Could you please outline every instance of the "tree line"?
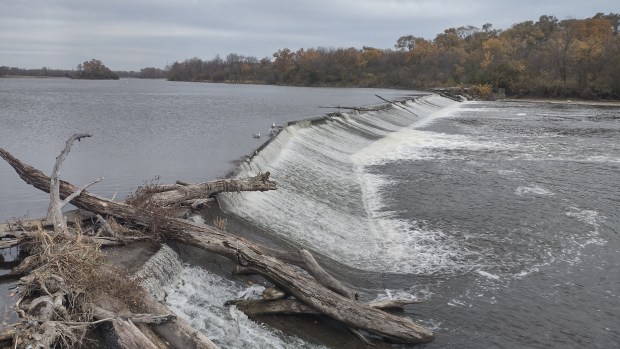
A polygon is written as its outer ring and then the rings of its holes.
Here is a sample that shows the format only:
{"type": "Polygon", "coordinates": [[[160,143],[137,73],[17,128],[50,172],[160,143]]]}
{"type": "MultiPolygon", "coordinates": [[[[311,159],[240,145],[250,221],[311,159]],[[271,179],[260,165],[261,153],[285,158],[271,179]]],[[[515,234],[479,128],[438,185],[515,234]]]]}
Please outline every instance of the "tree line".
{"type": "MultiPolygon", "coordinates": [[[[479,28],[471,25],[457,28],[448,28],[431,40],[413,35],[404,35],[397,39],[393,49],[380,49],[371,47],[355,48],[302,48],[296,51],[285,48],[277,50],[272,57],[259,58],[232,53],[223,58],[218,55],[208,61],[195,57],[167,65],[164,69],[149,67],[136,72],[115,72],[119,77],[164,78],[174,81],[193,81],[274,84],[306,86],[381,87],[418,89],[453,86],[474,85],[488,90],[502,88],[508,95],[521,96],[603,98],[620,99],[620,13],[598,13],[590,18],[558,20],[555,16],[541,15],[538,20],[518,23],[505,30],[495,29],[488,23],[479,28]]],[[[16,73],[14,68],[0,67],[0,76],[8,74],[21,75],[47,74],[51,76],[69,75],[74,72],[56,71],[45,68],[16,73]]]]}
{"type": "Polygon", "coordinates": [[[431,40],[409,34],[398,38],[393,49],[361,48],[311,48],[292,51],[286,47],[274,53],[272,58],[261,59],[233,54],[204,61],[197,57],[167,65],[166,70],[168,80],[277,84],[311,86],[345,86],[368,87],[425,88],[466,85],[481,85],[492,89],[503,88],[508,95],[556,97],[571,96],[587,98],[620,98],[620,14],[607,14],[599,13],[590,18],[559,20],[553,16],[542,15],[538,20],[518,23],[505,30],[493,29],[492,24],[484,24],[481,28],[470,26],[446,29],[431,40]]]}

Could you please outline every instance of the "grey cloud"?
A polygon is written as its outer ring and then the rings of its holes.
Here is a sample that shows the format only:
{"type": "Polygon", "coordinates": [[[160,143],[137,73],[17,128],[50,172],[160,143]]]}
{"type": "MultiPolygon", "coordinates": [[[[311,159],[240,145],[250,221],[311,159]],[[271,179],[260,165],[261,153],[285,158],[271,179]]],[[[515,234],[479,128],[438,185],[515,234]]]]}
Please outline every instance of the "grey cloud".
{"type": "Polygon", "coordinates": [[[259,57],[269,56],[278,49],[286,47],[293,49],[313,47],[360,47],[364,45],[390,49],[399,36],[411,34],[431,39],[446,28],[491,23],[497,28],[506,28],[512,24],[526,20],[535,20],[542,14],[554,15],[559,18],[591,16],[597,12],[617,12],[615,0],[575,1],[540,1],[524,0],[517,2],[482,0],[459,1],[455,0],[325,0],[303,1],[266,0],[260,1],[238,0],[128,0],[88,1],[68,0],[3,1],[0,5],[0,65],[37,68],[45,65],[57,68],[71,68],[81,61],[96,57],[113,69],[126,70],[150,66],[163,67],[167,62],[193,57],[210,58],[217,54],[225,55],[231,52],[259,57]]]}

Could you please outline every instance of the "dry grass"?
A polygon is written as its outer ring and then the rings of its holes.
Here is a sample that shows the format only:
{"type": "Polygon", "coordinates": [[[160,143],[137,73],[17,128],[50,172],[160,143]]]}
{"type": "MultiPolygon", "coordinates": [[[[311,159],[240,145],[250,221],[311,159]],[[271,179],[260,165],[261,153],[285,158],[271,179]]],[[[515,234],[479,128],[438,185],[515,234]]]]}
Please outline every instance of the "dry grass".
{"type": "Polygon", "coordinates": [[[152,195],[162,191],[161,185],[158,183],[159,177],[155,177],[153,180],[146,182],[141,186],[137,188],[135,192],[130,195],[126,200],[127,203],[136,207],[148,216],[150,220],[150,225],[149,230],[154,238],[160,241],[161,237],[160,228],[167,218],[172,217],[176,217],[178,212],[178,207],[167,206],[163,207],[152,200],[152,195]]]}
{"type": "Polygon", "coordinates": [[[64,280],[73,294],[73,303],[77,305],[81,303],[89,303],[94,299],[101,298],[104,294],[123,300],[131,307],[138,306],[143,295],[141,287],[131,280],[127,272],[109,263],[98,245],[90,239],[79,234],[72,238],[66,238],[57,234],[49,234],[41,230],[37,235],[38,247],[33,248],[32,253],[40,267],[30,274],[35,276],[46,273],[59,276],[64,280]],[[79,300],[83,297],[83,301],[79,300]]]}
{"type": "Polygon", "coordinates": [[[31,245],[31,263],[34,270],[28,275],[20,280],[19,292],[23,306],[21,312],[22,317],[28,317],[28,302],[42,296],[49,296],[52,300],[61,297],[62,303],[59,307],[54,306],[54,313],[50,321],[46,321],[33,328],[25,323],[21,333],[33,335],[37,333],[56,337],[59,347],[68,348],[77,347],[81,344],[89,324],[82,324],[93,320],[92,305],[103,299],[116,299],[128,309],[139,313],[145,291],[123,270],[108,263],[98,244],[78,233],[73,237],[68,238],[59,234],[49,233],[40,229],[31,245]]]}
{"type": "Polygon", "coordinates": [[[219,217],[216,217],[214,221],[214,226],[218,229],[222,231],[226,231],[227,223],[227,219],[219,217]]]}
{"type": "Polygon", "coordinates": [[[491,84],[477,84],[473,86],[473,90],[474,94],[478,95],[479,97],[480,98],[484,100],[488,100],[492,99],[493,95],[493,89],[491,84]]]}

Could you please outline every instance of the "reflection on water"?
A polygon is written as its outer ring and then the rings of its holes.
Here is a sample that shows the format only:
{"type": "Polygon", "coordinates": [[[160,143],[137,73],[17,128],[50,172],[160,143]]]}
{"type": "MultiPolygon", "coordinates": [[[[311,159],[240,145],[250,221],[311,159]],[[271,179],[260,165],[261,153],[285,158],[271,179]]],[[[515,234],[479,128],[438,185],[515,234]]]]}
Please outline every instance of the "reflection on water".
{"type": "MultiPolygon", "coordinates": [[[[320,106],[357,105],[382,102],[373,95],[378,94],[388,98],[398,98],[407,95],[408,91],[369,89],[304,88],[289,87],[172,82],[157,80],[122,79],[117,81],[98,81],[55,79],[1,79],[0,88],[0,148],[4,148],[20,159],[48,173],[52,170],[54,160],[71,134],[81,132],[90,132],[94,136],[74,146],[61,171],[61,177],[78,185],[84,184],[104,175],[105,180],[91,188],[95,193],[109,197],[117,193],[117,197],[122,197],[145,181],[158,177],[165,183],[177,180],[203,181],[223,176],[234,167],[230,162],[248,154],[266,140],[265,135],[258,140],[251,136],[255,133],[266,135],[273,122],[281,126],[288,121],[322,115],[330,110],[320,106]]],[[[38,217],[46,212],[47,196],[25,185],[6,163],[0,161],[0,219],[23,216],[38,217]]]]}

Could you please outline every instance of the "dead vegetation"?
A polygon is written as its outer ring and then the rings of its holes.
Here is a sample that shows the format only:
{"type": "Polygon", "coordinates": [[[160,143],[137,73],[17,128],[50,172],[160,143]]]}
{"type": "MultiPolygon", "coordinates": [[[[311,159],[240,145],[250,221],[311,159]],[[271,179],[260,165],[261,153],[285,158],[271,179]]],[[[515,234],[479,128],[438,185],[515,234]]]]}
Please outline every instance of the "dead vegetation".
{"type": "Polygon", "coordinates": [[[19,280],[19,300],[15,308],[23,320],[16,328],[15,346],[20,347],[35,343],[43,347],[53,347],[54,343],[66,348],[72,348],[80,346],[89,327],[94,324],[94,310],[103,299],[114,299],[132,312],[138,312],[141,307],[141,301],[144,297],[144,290],[123,270],[110,264],[100,249],[100,245],[87,236],[83,235],[79,228],[72,238],[49,232],[40,228],[28,243],[30,254],[26,261],[31,273],[19,280]]]}
{"type": "MultiPolygon", "coordinates": [[[[73,142],[88,135],[72,135],[59,157],[51,177],[17,159],[1,148],[0,156],[11,165],[23,180],[41,190],[50,192],[50,206],[47,219],[19,224],[10,228],[2,236],[28,249],[31,255],[12,271],[12,275],[21,276],[16,306],[21,322],[15,325],[10,335],[15,348],[71,348],[83,345],[86,331],[104,322],[114,335],[117,347],[128,348],[217,348],[208,338],[171,313],[169,309],[148,295],[129,274],[109,264],[101,250],[106,244],[126,244],[141,238],[162,243],[169,241],[182,243],[226,257],[237,264],[235,270],[239,273],[259,274],[274,285],[271,293],[279,296],[264,295],[260,305],[260,312],[272,314],[313,313],[338,321],[370,346],[371,338],[401,343],[425,342],[433,339],[433,332],[408,319],[385,312],[383,307],[358,301],[357,292],[328,274],[308,250],[290,251],[274,250],[226,233],[227,220],[217,216],[212,226],[196,225],[181,217],[184,210],[192,210],[212,200],[214,195],[225,192],[276,190],[276,183],[269,179],[269,172],[245,179],[233,179],[194,184],[179,182],[172,185],[160,185],[154,180],[141,187],[127,201],[113,201],[90,194],[85,190],[87,186],[79,188],[58,179],[57,173],[73,142]],[[70,224],[60,209],[69,202],[88,213],[70,224]],[[94,226],[82,229],[83,221],[95,222],[94,226]],[[139,327],[134,323],[149,323],[139,327]],[[44,230],[45,225],[53,230],[44,230]]],[[[243,304],[246,310],[255,308],[250,301],[243,304]]]]}
{"type": "Polygon", "coordinates": [[[218,229],[222,231],[226,231],[227,223],[227,219],[217,216],[214,220],[214,226],[218,229]]]}
{"type": "Polygon", "coordinates": [[[151,180],[146,182],[140,186],[132,193],[128,197],[125,201],[126,203],[135,207],[149,217],[150,223],[148,227],[147,232],[150,236],[158,241],[162,241],[163,237],[160,229],[166,218],[175,217],[181,213],[180,202],[172,205],[162,205],[153,199],[153,195],[164,192],[165,190],[159,182],[160,177],[156,177],[151,180]]]}

